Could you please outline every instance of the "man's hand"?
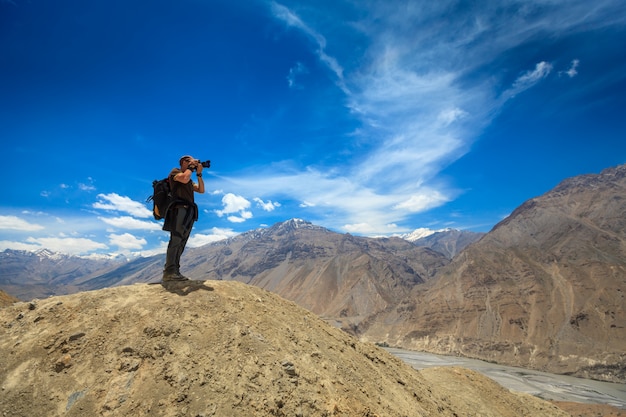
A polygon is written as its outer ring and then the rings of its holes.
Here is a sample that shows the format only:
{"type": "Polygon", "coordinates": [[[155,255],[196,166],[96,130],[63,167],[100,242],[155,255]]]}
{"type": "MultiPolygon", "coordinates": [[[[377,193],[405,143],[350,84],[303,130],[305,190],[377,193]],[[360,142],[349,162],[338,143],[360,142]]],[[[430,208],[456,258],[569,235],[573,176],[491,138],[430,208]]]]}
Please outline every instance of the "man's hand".
{"type": "Polygon", "coordinates": [[[200,160],[195,160],[194,164],[196,168],[196,172],[197,174],[201,174],[203,169],[203,166],[200,160]]]}

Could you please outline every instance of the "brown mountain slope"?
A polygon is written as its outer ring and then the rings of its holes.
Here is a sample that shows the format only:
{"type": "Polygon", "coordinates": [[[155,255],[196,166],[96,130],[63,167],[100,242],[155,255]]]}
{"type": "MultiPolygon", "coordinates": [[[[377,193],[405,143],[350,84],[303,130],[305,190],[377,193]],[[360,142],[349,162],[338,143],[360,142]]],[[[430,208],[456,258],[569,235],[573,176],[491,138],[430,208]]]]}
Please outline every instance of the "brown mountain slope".
{"type": "Polygon", "coordinates": [[[380,239],[371,239],[336,233],[302,220],[294,219],[286,222],[278,223],[270,228],[250,232],[232,239],[189,251],[184,258],[185,272],[188,276],[209,279],[236,280],[274,292],[347,329],[357,325],[367,316],[380,312],[408,294],[413,287],[430,279],[437,270],[449,262],[444,256],[427,248],[418,247],[400,238],[380,239]]]}
{"type": "Polygon", "coordinates": [[[626,381],[626,165],[605,170],[600,175],[586,175],[567,180],[548,193],[525,203],[478,242],[470,246],[438,275],[437,279],[419,288],[397,308],[378,318],[366,331],[366,339],[387,341],[391,344],[413,349],[444,353],[454,353],[509,364],[612,381],[626,381]]]}
{"type": "Polygon", "coordinates": [[[468,231],[451,229],[446,229],[448,230],[439,231],[425,237],[413,240],[413,243],[418,246],[425,246],[445,255],[448,259],[452,259],[466,247],[470,244],[480,240],[485,233],[480,233],[468,231]]]}
{"type": "Polygon", "coordinates": [[[483,416],[564,416],[568,415],[546,402],[526,395],[515,395],[477,373],[459,368],[443,370],[434,379],[432,374],[424,376],[387,352],[360,342],[343,332],[326,324],[315,315],[267,291],[235,282],[209,281],[164,289],[159,285],[138,284],[21,303],[0,310],[0,388],[0,415],[21,416],[246,416],[454,416],[479,414],[483,416]]]}
{"type": "Polygon", "coordinates": [[[16,298],[11,296],[5,292],[1,290],[0,291],[0,308],[11,305],[16,302],[20,301],[16,298]]]}

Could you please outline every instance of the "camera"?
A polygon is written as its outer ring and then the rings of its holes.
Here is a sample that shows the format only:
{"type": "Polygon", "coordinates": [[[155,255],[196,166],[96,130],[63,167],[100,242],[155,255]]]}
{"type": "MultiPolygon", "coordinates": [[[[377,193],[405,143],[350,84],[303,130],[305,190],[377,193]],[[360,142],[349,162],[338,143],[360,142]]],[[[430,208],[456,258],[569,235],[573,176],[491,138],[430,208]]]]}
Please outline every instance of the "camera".
{"type": "MultiPolygon", "coordinates": [[[[211,161],[209,160],[205,160],[207,161],[197,161],[205,168],[210,168],[211,161]]],[[[192,171],[196,171],[196,164],[192,164],[194,165],[190,165],[189,168],[192,171]]]]}

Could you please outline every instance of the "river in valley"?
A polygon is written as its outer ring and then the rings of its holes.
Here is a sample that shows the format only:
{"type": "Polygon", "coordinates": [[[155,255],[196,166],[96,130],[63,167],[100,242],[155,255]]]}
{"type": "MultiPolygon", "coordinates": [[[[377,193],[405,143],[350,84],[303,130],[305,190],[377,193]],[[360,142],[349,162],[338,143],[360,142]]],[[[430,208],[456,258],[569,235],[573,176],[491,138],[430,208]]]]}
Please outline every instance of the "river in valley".
{"type": "Polygon", "coordinates": [[[385,348],[388,352],[401,359],[415,368],[420,369],[439,366],[459,366],[477,371],[489,377],[505,387],[513,391],[527,393],[546,400],[567,401],[594,404],[606,404],[626,410],[626,384],[620,384],[604,382],[548,373],[520,368],[504,366],[472,359],[437,355],[391,348],[385,348]]]}

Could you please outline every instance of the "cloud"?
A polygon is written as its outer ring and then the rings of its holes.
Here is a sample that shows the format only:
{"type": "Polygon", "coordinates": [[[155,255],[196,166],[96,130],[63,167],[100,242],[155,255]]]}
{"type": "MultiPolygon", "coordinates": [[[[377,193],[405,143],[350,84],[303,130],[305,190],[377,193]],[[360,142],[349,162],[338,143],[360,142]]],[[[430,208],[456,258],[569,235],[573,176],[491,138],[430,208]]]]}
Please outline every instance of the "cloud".
{"type": "Polygon", "coordinates": [[[110,225],[121,229],[142,230],[161,230],[161,225],[155,222],[139,220],[129,216],[122,216],[113,218],[97,217],[102,221],[110,225]]]}
{"type": "Polygon", "coordinates": [[[39,231],[45,229],[45,227],[38,224],[34,224],[15,216],[4,216],[0,215],[0,230],[8,230],[31,231],[39,231]]]}
{"type": "MultiPolygon", "coordinates": [[[[326,219],[332,216],[345,230],[345,224],[368,224],[373,228],[388,229],[387,225],[403,220],[419,206],[424,211],[451,200],[456,193],[442,181],[438,181],[438,197],[430,200],[430,204],[411,204],[411,202],[427,200],[435,184],[425,189],[424,183],[432,180],[441,169],[465,153],[488,112],[488,95],[481,87],[461,89],[458,80],[462,73],[446,66],[450,56],[450,45],[419,45],[414,39],[437,37],[436,32],[429,33],[428,25],[414,24],[416,16],[382,6],[375,6],[362,15],[370,20],[356,23],[370,42],[358,68],[351,72],[337,71],[332,63],[340,60],[319,59],[337,75],[339,85],[346,96],[346,108],[362,122],[361,128],[354,133],[355,141],[365,153],[356,148],[356,156],[349,165],[326,172],[309,167],[306,172],[283,175],[272,175],[264,182],[291,183],[285,190],[290,196],[303,202],[300,207],[327,211],[326,219]],[[426,61],[433,66],[423,66],[426,61]]],[[[315,40],[321,50],[326,50],[327,39],[314,30],[314,22],[310,24],[286,8],[273,4],[274,15],[291,27],[296,28],[315,40]]]]}
{"type": "MultiPolygon", "coordinates": [[[[577,0],[570,2],[541,2],[509,3],[479,2],[468,9],[451,0],[436,2],[404,2],[400,8],[397,2],[365,2],[359,5],[359,14],[339,20],[331,8],[321,14],[319,9],[294,6],[290,8],[276,2],[271,3],[272,16],[290,29],[305,35],[320,63],[328,69],[355,128],[345,134],[340,155],[335,155],[332,166],[281,166],[266,170],[257,170],[254,175],[243,174],[217,185],[239,195],[257,195],[260,188],[267,198],[296,200],[312,221],[317,216],[331,227],[380,233],[390,230],[390,225],[410,221],[415,214],[430,210],[455,199],[461,192],[440,175],[445,168],[466,154],[507,101],[549,79],[560,52],[546,48],[546,60],[531,62],[520,58],[529,43],[548,36],[561,37],[618,23],[623,24],[623,17],[617,18],[621,7],[617,1],[602,0],[590,10],[588,2],[577,0]],[[514,81],[505,83],[508,74],[520,74],[514,81]],[[349,40],[359,39],[357,50],[349,40]]],[[[573,61],[567,75],[576,76],[578,62],[573,61]]],[[[243,216],[235,216],[232,221],[244,221],[243,216]]],[[[291,81],[298,67],[292,68],[291,81]]]]}
{"type": "MultiPolygon", "coordinates": [[[[266,194],[286,194],[301,202],[300,207],[307,210],[307,218],[314,221],[316,216],[323,217],[326,224],[330,227],[345,230],[345,224],[367,223],[374,231],[377,227],[380,233],[390,230],[387,225],[397,222],[395,220],[404,215],[412,213],[409,206],[393,207],[406,200],[410,197],[403,194],[397,195],[393,193],[388,194],[377,192],[345,176],[335,176],[329,173],[310,169],[305,172],[279,173],[274,170],[268,171],[258,170],[254,176],[246,178],[240,182],[237,190],[243,194],[253,194],[262,188],[266,194]]],[[[432,198],[433,189],[414,187],[412,196],[423,195],[424,199],[432,198]]],[[[228,220],[236,222],[242,222],[246,219],[236,217],[228,220]]],[[[230,211],[235,211],[239,207],[232,203],[230,211]]],[[[445,195],[441,192],[438,197],[443,201],[445,195]]],[[[447,195],[455,194],[451,189],[447,195]]],[[[243,208],[248,209],[243,202],[243,208]]]]}
{"type": "Polygon", "coordinates": [[[148,243],[144,238],[138,238],[128,233],[122,234],[112,234],[108,235],[110,245],[116,246],[121,249],[129,250],[133,249],[138,250],[142,248],[148,243]]]}
{"type": "Polygon", "coordinates": [[[441,205],[448,201],[448,197],[435,190],[430,190],[430,191],[410,196],[410,198],[394,206],[394,209],[401,210],[406,210],[410,212],[421,212],[441,205]]]}
{"type": "Polygon", "coordinates": [[[552,64],[543,61],[536,64],[535,69],[525,72],[518,78],[514,82],[511,88],[502,93],[504,97],[509,98],[514,97],[518,94],[530,88],[549,75],[553,68],[552,64]]]}
{"type": "Polygon", "coordinates": [[[134,252],[132,252],[136,255],[145,257],[149,257],[159,255],[166,253],[168,244],[168,241],[159,241],[158,246],[150,248],[146,250],[142,250],[134,252]]]}
{"type": "Polygon", "coordinates": [[[445,109],[440,112],[438,116],[438,120],[443,124],[441,125],[447,126],[469,115],[469,113],[461,109],[457,108],[452,108],[448,109],[445,109]]]}
{"type": "Polygon", "coordinates": [[[84,191],[90,192],[96,190],[96,188],[93,184],[93,179],[92,177],[88,177],[87,179],[89,183],[88,184],[84,183],[79,183],[78,186],[79,190],[84,191]]]}
{"type": "Polygon", "coordinates": [[[302,87],[301,85],[297,84],[296,79],[299,75],[308,73],[308,70],[305,65],[298,61],[291,69],[290,67],[289,73],[287,77],[288,84],[290,88],[297,89],[301,89],[302,87]]]}
{"type": "Polygon", "coordinates": [[[111,193],[109,194],[98,194],[99,201],[93,204],[93,208],[110,211],[114,211],[125,212],[133,216],[144,218],[148,218],[152,216],[152,212],[145,207],[142,203],[131,200],[129,197],[119,195],[115,193],[111,193]]]}
{"type": "Polygon", "coordinates": [[[254,198],[253,201],[257,202],[257,206],[261,208],[265,211],[270,212],[277,208],[281,206],[281,204],[277,202],[273,202],[269,200],[265,202],[259,198],[254,198]]]}
{"type": "Polygon", "coordinates": [[[348,224],[344,226],[344,228],[348,233],[365,234],[375,233],[378,230],[374,228],[368,223],[359,223],[355,224],[348,224]]]}
{"type": "Polygon", "coordinates": [[[3,251],[7,249],[16,250],[31,251],[35,251],[43,248],[42,246],[36,243],[28,243],[12,241],[2,240],[0,243],[0,251],[3,251]]]}
{"type": "Polygon", "coordinates": [[[242,223],[249,219],[253,217],[252,213],[248,211],[242,211],[239,216],[231,215],[232,216],[227,216],[227,220],[233,223],[242,223]]]}
{"type": "Polygon", "coordinates": [[[565,73],[565,74],[571,78],[575,77],[578,73],[577,69],[580,63],[579,59],[574,59],[571,63],[569,69],[565,71],[560,72],[559,74],[565,73]]]}
{"type": "Polygon", "coordinates": [[[95,191],[96,189],[96,187],[92,185],[81,183],[79,183],[78,186],[80,190],[85,191],[95,191]]]}
{"type": "Polygon", "coordinates": [[[210,233],[193,233],[189,240],[188,245],[190,247],[200,247],[212,243],[219,241],[224,240],[237,235],[238,234],[231,229],[221,228],[215,228],[210,229],[210,233]]]}
{"type": "Polygon", "coordinates": [[[288,8],[275,2],[271,2],[271,9],[274,15],[277,19],[281,20],[289,26],[296,28],[305,34],[314,41],[317,47],[316,52],[320,61],[326,65],[336,76],[338,85],[343,89],[346,89],[343,77],[343,69],[335,58],[327,54],[325,50],[326,48],[327,42],[324,36],[323,36],[308,25],[298,16],[288,8]]]}
{"type": "Polygon", "coordinates": [[[248,210],[252,204],[244,197],[230,193],[226,193],[222,199],[222,203],[224,207],[223,210],[215,210],[216,214],[220,217],[227,215],[227,220],[236,223],[241,223],[253,217],[251,212],[248,210]]]}
{"type": "Polygon", "coordinates": [[[25,241],[33,245],[39,245],[40,248],[46,248],[56,252],[71,254],[84,254],[101,249],[109,249],[106,244],[85,238],[59,237],[40,237],[38,238],[30,237],[25,241]]]}

